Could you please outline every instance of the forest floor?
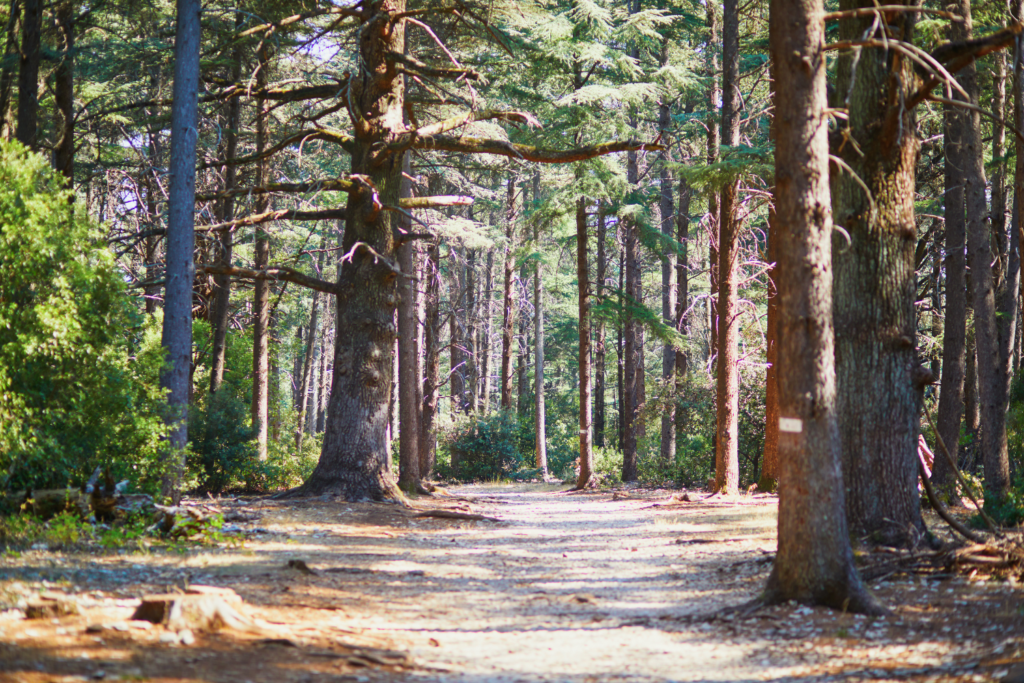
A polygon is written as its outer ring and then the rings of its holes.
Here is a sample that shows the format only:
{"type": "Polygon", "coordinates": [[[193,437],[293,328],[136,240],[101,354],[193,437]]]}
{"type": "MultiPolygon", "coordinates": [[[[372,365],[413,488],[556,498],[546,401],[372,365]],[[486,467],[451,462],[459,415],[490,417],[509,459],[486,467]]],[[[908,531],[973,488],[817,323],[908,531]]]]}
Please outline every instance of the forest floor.
{"type": "MultiPolygon", "coordinates": [[[[742,496],[732,500],[667,490],[629,489],[569,494],[550,484],[461,486],[449,490],[452,497],[416,498],[414,507],[324,500],[220,499],[217,504],[245,533],[244,543],[179,550],[64,552],[40,547],[0,557],[0,681],[30,682],[108,680],[256,683],[443,681],[463,682],[618,681],[1024,681],[1024,592],[1017,582],[979,580],[979,576],[892,574],[871,582],[871,590],[893,615],[873,619],[790,604],[746,612],[722,613],[755,597],[763,588],[775,549],[776,497],[742,496]],[[161,627],[129,620],[141,596],[177,591],[192,583],[233,588],[245,602],[239,609],[264,625],[257,634],[228,629],[186,637],[187,646],[161,627]],[[57,618],[25,619],[25,599],[42,590],[63,592],[77,600],[81,613],[57,618]],[[424,517],[418,510],[443,509],[482,514],[501,521],[424,517]]],[[[944,535],[943,523],[929,517],[932,528],[944,535]]]]}

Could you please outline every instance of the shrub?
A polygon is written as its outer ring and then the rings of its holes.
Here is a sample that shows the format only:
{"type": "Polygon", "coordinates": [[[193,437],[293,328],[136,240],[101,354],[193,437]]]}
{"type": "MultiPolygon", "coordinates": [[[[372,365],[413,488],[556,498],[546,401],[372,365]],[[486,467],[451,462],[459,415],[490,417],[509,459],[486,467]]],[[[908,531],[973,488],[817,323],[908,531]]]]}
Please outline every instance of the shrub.
{"type": "Polygon", "coordinates": [[[100,229],[86,218],[84,209],[70,203],[71,196],[43,156],[29,152],[17,143],[0,142],[0,488],[51,488],[85,480],[97,465],[109,466],[116,476],[127,476],[139,487],[155,486],[158,445],[164,430],[157,411],[160,395],[157,377],[162,358],[153,341],[153,326],[136,313],[100,229]]]}
{"type": "Polygon", "coordinates": [[[443,477],[469,481],[492,480],[509,477],[521,468],[525,459],[520,443],[520,427],[515,413],[503,411],[478,418],[457,426],[444,437],[446,449],[450,458],[448,463],[438,462],[438,473],[443,477]]]}

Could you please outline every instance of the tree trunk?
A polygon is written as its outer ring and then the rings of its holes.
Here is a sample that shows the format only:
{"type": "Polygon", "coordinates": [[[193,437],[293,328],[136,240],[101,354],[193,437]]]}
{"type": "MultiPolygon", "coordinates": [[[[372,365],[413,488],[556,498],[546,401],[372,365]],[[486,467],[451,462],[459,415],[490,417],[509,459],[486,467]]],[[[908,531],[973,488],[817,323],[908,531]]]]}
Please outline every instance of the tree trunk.
{"type": "MultiPolygon", "coordinates": [[[[266,280],[256,280],[254,284],[253,311],[253,382],[251,412],[252,426],[256,435],[257,457],[261,460],[267,460],[269,402],[267,377],[269,365],[269,337],[268,333],[270,306],[270,283],[266,280]]],[[[256,153],[261,156],[266,147],[269,111],[264,97],[256,97],[256,153]]],[[[255,235],[254,268],[257,272],[266,269],[270,261],[270,236],[261,226],[257,226],[255,235]]],[[[264,92],[267,87],[269,58],[267,49],[264,45],[259,52],[256,79],[257,92],[264,92]]],[[[264,185],[268,176],[268,161],[262,158],[257,165],[255,182],[257,186],[264,185]]],[[[266,194],[257,196],[254,209],[256,213],[263,213],[269,208],[269,198],[266,194]]]]}
{"type": "Polygon", "coordinates": [[[420,428],[420,443],[418,449],[420,458],[419,471],[421,478],[428,479],[433,475],[436,458],[436,419],[438,411],[440,380],[440,336],[441,326],[439,308],[440,292],[439,250],[437,243],[429,243],[423,270],[423,277],[425,288],[424,343],[425,369],[423,383],[423,404],[420,428]]]}
{"type": "Polygon", "coordinates": [[[70,188],[74,179],[74,153],[75,149],[74,130],[74,84],[73,71],[74,23],[75,5],[69,0],[62,0],[56,7],[56,23],[60,38],[61,56],[54,73],[54,97],[59,116],[58,138],[54,151],[54,168],[66,178],[70,188]]]}
{"type": "MultiPolygon", "coordinates": [[[[720,210],[718,193],[709,187],[707,191],[709,247],[709,279],[710,283],[708,304],[709,308],[710,357],[715,358],[718,353],[718,323],[719,317],[717,312],[719,259],[717,246],[719,227],[720,210]]],[[[715,3],[708,2],[706,7],[709,32],[708,45],[709,72],[708,111],[717,112],[722,100],[722,92],[719,86],[718,77],[719,66],[718,59],[718,35],[719,28],[715,3]]],[[[720,120],[712,113],[707,122],[707,164],[712,165],[718,162],[721,139],[720,120]]]]}
{"type": "MultiPolygon", "coordinates": [[[[673,197],[674,181],[669,166],[672,160],[667,143],[659,168],[661,233],[665,236],[661,257],[662,293],[662,316],[666,326],[673,326],[676,310],[675,253],[669,246],[676,228],[673,197]]],[[[674,384],[676,349],[669,343],[664,343],[662,351],[662,378],[667,400],[661,419],[661,435],[660,454],[662,462],[667,465],[674,462],[676,451],[676,432],[674,384]]],[[[659,130],[662,140],[668,143],[671,126],[671,113],[669,102],[660,102],[659,107],[659,130]]],[[[669,63],[669,38],[663,38],[661,49],[661,65],[664,69],[669,63]]]]}
{"type": "MultiPolygon", "coordinates": [[[[465,393],[462,402],[467,413],[475,415],[478,413],[479,370],[478,359],[477,276],[477,250],[466,248],[465,286],[464,288],[466,304],[464,311],[464,321],[462,327],[467,350],[465,393]]],[[[468,216],[473,219],[472,208],[468,216]]]]}
{"type": "Polygon", "coordinates": [[[617,445],[619,450],[625,453],[626,418],[625,379],[625,355],[626,317],[624,307],[626,299],[624,284],[625,262],[625,232],[622,221],[619,221],[619,269],[618,286],[620,305],[616,329],[616,355],[617,367],[616,372],[617,416],[617,445]]]}
{"type": "Polygon", "coordinates": [[[331,322],[330,307],[325,305],[323,313],[324,318],[323,327],[321,359],[319,378],[318,400],[316,406],[315,433],[323,433],[325,426],[327,400],[330,390],[328,358],[332,355],[333,347],[332,339],[333,335],[331,322]]]}
{"type": "MultiPolygon", "coordinates": [[[[765,431],[764,449],[760,476],[757,483],[757,491],[770,492],[777,490],[779,466],[778,458],[779,422],[778,385],[778,296],[777,282],[780,273],[777,266],[778,259],[779,225],[776,204],[774,197],[768,208],[767,258],[769,265],[767,276],[766,345],[765,431]]],[[[777,63],[774,58],[770,60],[771,100],[775,103],[779,96],[777,89],[777,63]]],[[[772,142],[777,140],[778,111],[771,119],[770,134],[772,142]]],[[[784,9],[787,14],[803,7],[792,7],[787,4],[784,9]]]]}
{"type": "MultiPolygon", "coordinates": [[[[534,285],[534,338],[535,360],[535,464],[542,477],[548,477],[548,465],[546,435],[546,421],[544,387],[545,374],[543,307],[543,260],[538,257],[535,262],[534,285]]],[[[534,249],[540,254],[540,221],[534,218],[534,249]]],[[[537,193],[538,188],[535,183],[533,199],[536,205],[538,200],[537,193]]],[[[581,368],[581,387],[583,385],[581,368]]]]}
{"type": "MultiPolygon", "coordinates": [[[[314,291],[307,334],[305,344],[298,394],[297,417],[295,435],[296,452],[301,452],[305,431],[305,426],[309,401],[309,389],[311,385],[311,371],[314,364],[313,359],[318,330],[319,302],[321,297],[326,295],[314,291]]],[[[321,267],[323,251],[320,255],[321,267]]]]}
{"type": "MultiPolygon", "coordinates": [[[[689,304],[689,238],[690,210],[693,193],[685,178],[681,178],[678,187],[677,236],[681,250],[678,255],[676,264],[678,289],[677,294],[675,327],[680,334],[689,336],[688,308],[689,304]]],[[[677,403],[682,394],[689,368],[689,357],[685,350],[679,349],[676,354],[675,367],[675,394],[677,403]]],[[[676,420],[677,435],[683,435],[688,425],[687,409],[677,405],[676,420]]]]}
{"type": "Polygon", "coordinates": [[[771,7],[771,56],[777,62],[775,112],[777,124],[775,201],[778,219],[786,223],[780,230],[778,281],[779,287],[779,361],[785,372],[778,375],[781,424],[779,443],[781,469],[778,526],[778,551],[765,595],[766,602],[795,601],[872,614],[884,612],[863,587],[855,569],[844,512],[843,482],[840,467],[841,445],[835,410],[834,340],[831,304],[831,240],[833,229],[830,212],[825,73],[823,9],[822,0],[777,0],[771,7]]]}
{"type": "Polygon", "coordinates": [[[500,408],[509,412],[512,408],[512,360],[515,324],[514,288],[515,268],[515,242],[516,198],[514,177],[510,175],[507,186],[507,195],[504,257],[502,348],[501,373],[501,395],[500,408]]]}
{"type": "MultiPolygon", "coordinates": [[[[161,154],[158,130],[150,130],[148,134],[148,167],[145,172],[146,205],[149,227],[153,231],[159,224],[159,219],[157,211],[157,167],[161,154]]],[[[155,234],[146,237],[145,250],[146,284],[144,291],[146,313],[150,315],[154,314],[158,306],[160,286],[156,284],[159,279],[160,267],[160,236],[155,234]]]]}
{"type": "MultiPolygon", "coordinates": [[[[421,404],[419,392],[421,374],[416,298],[417,269],[415,247],[412,240],[404,240],[398,247],[398,264],[404,276],[400,278],[398,286],[399,384],[399,487],[412,494],[420,485],[420,457],[419,453],[421,404]]],[[[411,173],[410,154],[406,152],[404,159],[405,172],[401,180],[400,198],[412,197],[412,184],[408,177],[411,173]]],[[[399,214],[398,229],[406,233],[411,232],[412,224],[407,216],[399,214]]]]}
{"type": "Polygon", "coordinates": [[[389,22],[389,16],[405,11],[405,0],[383,0],[368,7],[375,15],[367,20],[359,46],[359,68],[350,82],[347,100],[350,112],[360,112],[355,119],[351,171],[369,178],[349,194],[342,254],[352,254],[340,266],[337,296],[334,377],[321,458],[315,470],[300,492],[315,495],[334,492],[350,500],[400,496],[388,471],[386,432],[391,373],[390,352],[396,336],[394,318],[397,270],[395,265],[394,212],[381,210],[379,206],[398,205],[403,155],[386,148],[404,129],[404,81],[395,64],[387,55],[404,53],[404,22],[389,22]]]}
{"type": "Polygon", "coordinates": [[[0,71],[0,132],[5,140],[11,138],[8,117],[8,111],[10,107],[11,99],[12,83],[14,79],[14,70],[13,65],[16,60],[17,48],[18,25],[21,15],[21,0],[11,0],[9,7],[9,13],[6,28],[6,39],[2,71],[0,71]]]}
{"type": "MultiPolygon", "coordinates": [[[[579,197],[576,203],[577,277],[579,293],[579,431],[580,448],[579,457],[580,467],[575,489],[580,490],[592,487],[596,484],[594,466],[591,396],[591,290],[590,286],[587,223],[587,198],[579,197]]],[[[599,216],[599,224],[603,225],[603,216],[599,216]]]]}
{"type": "Polygon", "coordinates": [[[528,285],[529,275],[525,261],[520,265],[519,276],[519,281],[522,287],[523,295],[519,302],[519,324],[516,366],[517,384],[517,413],[521,420],[526,417],[526,405],[529,393],[528,372],[528,350],[530,346],[529,324],[528,313],[526,309],[528,302],[528,285]]]}
{"type": "Polygon", "coordinates": [[[490,401],[492,390],[492,379],[491,352],[493,287],[494,283],[493,271],[494,261],[494,249],[488,249],[487,254],[485,280],[485,284],[482,314],[483,316],[481,338],[482,371],[481,410],[484,415],[489,414],[490,410],[490,401]]]}
{"type": "Polygon", "coordinates": [[[451,414],[453,418],[466,410],[465,396],[468,359],[465,342],[464,316],[466,295],[465,278],[465,264],[461,258],[464,254],[453,248],[451,252],[452,276],[452,294],[451,298],[452,308],[449,319],[450,335],[450,376],[451,414]]]}
{"type": "MultiPolygon", "coordinates": [[[[853,174],[835,169],[833,199],[835,222],[849,234],[850,244],[837,232],[838,246],[834,251],[834,320],[836,336],[837,407],[843,454],[843,472],[848,520],[852,533],[879,543],[914,547],[925,532],[918,498],[918,426],[923,384],[916,357],[915,264],[916,232],[914,210],[915,171],[919,148],[913,109],[890,106],[910,96],[915,83],[913,64],[899,53],[867,47],[860,52],[854,79],[853,56],[847,52],[839,56],[837,92],[849,94],[849,129],[858,145],[845,145],[840,155],[853,174]],[[858,182],[866,182],[873,204],[858,182]]],[[[901,12],[876,29],[902,41],[912,42],[914,14],[901,12]]],[[[871,31],[874,19],[840,19],[840,35],[842,40],[859,40],[871,31]]],[[[841,0],[840,10],[874,6],[861,0],[841,0]]]]}
{"type": "MultiPolygon", "coordinates": [[[[594,442],[598,447],[605,448],[606,412],[606,347],[605,342],[606,334],[604,321],[602,317],[596,321],[594,339],[594,401],[593,434],[594,442]]],[[[606,238],[607,240],[604,203],[600,201],[597,206],[597,260],[596,295],[599,302],[603,301],[605,284],[607,273],[606,238]]]]}
{"type": "MultiPolygon", "coordinates": [[[[188,405],[192,347],[192,290],[194,275],[194,223],[195,169],[198,116],[198,97],[201,5],[197,0],[177,0],[171,142],[169,209],[167,236],[165,300],[162,339],[166,362],[160,374],[160,386],[167,391],[168,453],[165,457],[165,473],[162,478],[161,493],[176,503],[180,498],[180,482],[184,467],[184,452],[188,437],[188,405]]],[[[26,8],[26,29],[34,20],[28,18],[31,11],[42,12],[38,2],[32,2],[36,9],[26,8]]],[[[35,122],[33,118],[31,127],[34,132],[35,122]]],[[[23,130],[19,119],[19,133],[23,130]]]]}
{"type": "MultiPolygon", "coordinates": [[[[738,180],[732,180],[722,187],[718,247],[718,295],[717,299],[718,337],[716,433],[716,465],[715,490],[729,494],[739,493],[738,436],[739,393],[738,358],[739,317],[738,312],[738,255],[740,224],[737,208],[738,180]]],[[[739,0],[726,0],[724,5],[723,24],[723,75],[722,140],[724,145],[735,146],[739,144],[739,118],[740,110],[739,71],[739,0]]]]}
{"type": "MultiPolygon", "coordinates": [[[[643,342],[640,336],[640,327],[632,308],[637,305],[633,297],[640,276],[639,267],[639,245],[638,230],[633,220],[623,220],[624,240],[625,292],[624,303],[626,308],[623,326],[624,347],[623,360],[622,414],[623,422],[623,457],[622,482],[636,481],[638,474],[637,469],[638,425],[641,418],[639,414],[639,384],[642,380],[640,369],[640,346],[643,342]]],[[[627,178],[631,188],[635,188],[638,173],[635,156],[627,159],[627,178]]]]}
{"type": "MultiPolygon", "coordinates": [[[[24,16],[22,24],[22,41],[19,68],[18,92],[17,127],[16,137],[18,141],[29,148],[38,151],[37,130],[38,108],[38,80],[41,55],[41,33],[43,14],[43,0],[24,0],[24,16]]],[[[179,0],[178,7],[179,14],[183,0],[179,0]]],[[[177,84],[177,71],[175,82],[177,84]]]]}
{"type": "MultiPolygon", "coordinates": [[[[965,375],[967,299],[966,288],[966,226],[964,204],[964,155],[962,147],[965,120],[964,109],[946,104],[944,108],[944,186],[945,280],[946,299],[944,310],[944,329],[940,389],[936,428],[939,437],[955,461],[958,456],[961,421],[964,403],[964,379],[965,375]]],[[[952,468],[944,457],[935,458],[931,479],[935,485],[944,488],[952,482],[952,468]]],[[[959,24],[951,23],[950,41],[957,39],[955,31],[959,24]]],[[[952,495],[949,500],[954,503],[960,498],[952,495]]]]}
{"type": "MultiPolygon", "coordinates": [[[[216,296],[213,317],[213,338],[210,383],[210,394],[216,393],[222,385],[225,366],[227,332],[230,318],[230,276],[217,274],[214,278],[216,286],[216,296]]],[[[229,99],[225,141],[224,159],[236,159],[238,134],[241,127],[241,105],[240,98],[236,96],[229,99]]],[[[226,222],[234,219],[235,201],[230,192],[237,184],[237,165],[228,163],[222,170],[226,195],[221,204],[221,221],[226,222]]],[[[233,230],[224,230],[219,233],[220,263],[224,266],[232,266],[233,230]]],[[[241,73],[242,52],[240,46],[233,50],[230,78],[232,83],[240,83],[241,73]]],[[[236,30],[241,28],[241,16],[236,21],[236,30]]]]}

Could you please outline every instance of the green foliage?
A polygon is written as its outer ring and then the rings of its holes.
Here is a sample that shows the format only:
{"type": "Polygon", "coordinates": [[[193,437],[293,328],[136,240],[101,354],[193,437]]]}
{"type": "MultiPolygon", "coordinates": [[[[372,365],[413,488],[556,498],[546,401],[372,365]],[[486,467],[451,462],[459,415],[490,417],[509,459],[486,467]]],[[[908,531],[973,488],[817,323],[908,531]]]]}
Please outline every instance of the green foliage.
{"type": "MultiPolygon", "coordinates": [[[[1024,523],[1024,476],[1018,476],[1006,497],[1000,500],[996,495],[987,488],[984,492],[984,509],[995,522],[1004,526],[1017,526],[1024,523]]],[[[983,522],[978,514],[972,520],[972,524],[978,528],[983,528],[983,522]]]]}
{"type": "Polygon", "coordinates": [[[139,487],[153,487],[157,448],[164,428],[157,412],[160,395],[156,378],[162,358],[153,342],[154,330],[134,313],[122,278],[97,226],[84,217],[84,208],[73,205],[61,179],[51,171],[44,157],[27,151],[17,143],[0,142],[0,488],[47,488],[83,481],[97,465],[109,466],[116,476],[127,476],[139,487]]]}
{"type": "Polygon", "coordinates": [[[519,470],[527,460],[522,445],[522,430],[515,414],[506,410],[461,423],[444,436],[444,446],[449,456],[448,462],[438,462],[438,474],[446,478],[453,478],[465,481],[495,480],[509,477],[519,470]]]}
{"type": "Polygon", "coordinates": [[[219,392],[209,396],[202,406],[194,406],[190,412],[189,433],[191,456],[187,460],[189,474],[196,479],[198,493],[220,493],[240,483],[247,489],[251,489],[250,482],[255,478],[254,465],[258,462],[253,430],[250,425],[248,406],[237,395],[233,387],[225,383],[219,392]]]}

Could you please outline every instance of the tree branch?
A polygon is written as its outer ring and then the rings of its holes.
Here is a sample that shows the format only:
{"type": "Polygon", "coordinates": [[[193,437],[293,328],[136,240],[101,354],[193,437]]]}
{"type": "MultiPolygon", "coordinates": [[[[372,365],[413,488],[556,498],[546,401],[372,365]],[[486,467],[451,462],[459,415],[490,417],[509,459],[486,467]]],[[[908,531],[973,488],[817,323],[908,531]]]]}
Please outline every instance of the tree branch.
{"type": "Polygon", "coordinates": [[[283,139],[260,154],[254,154],[243,157],[206,162],[198,166],[200,170],[222,166],[235,165],[254,162],[270,156],[295,143],[320,140],[337,144],[347,151],[351,151],[353,137],[328,129],[317,129],[315,130],[306,130],[295,133],[283,139]]]}
{"type": "Polygon", "coordinates": [[[529,113],[513,111],[485,110],[483,111],[471,111],[420,128],[409,135],[410,139],[414,137],[422,137],[442,134],[473,122],[496,119],[541,128],[542,126],[539,120],[529,113]]]}
{"type": "MultiPolygon", "coordinates": [[[[566,150],[552,150],[498,140],[463,136],[455,137],[434,135],[417,138],[411,144],[412,148],[459,152],[470,154],[490,154],[539,163],[566,163],[585,160],[612,153],[635,150],[650,151],[663,151],[662,145],[632,141],[618,141],[566,150]]],[[[396,143],[397,148],[402,148],[401,144],[396,143]]]]}
{"type": "Polygon", "coordinates": [[[196,264],[196,270],[215,275],[225,275],[247,280],[287,281],[311,289],[331,294],[337,294],[337,284],[305,275],[293,269],[285,267],[270,267],[261,271],[218,264],[196,264]]]}

